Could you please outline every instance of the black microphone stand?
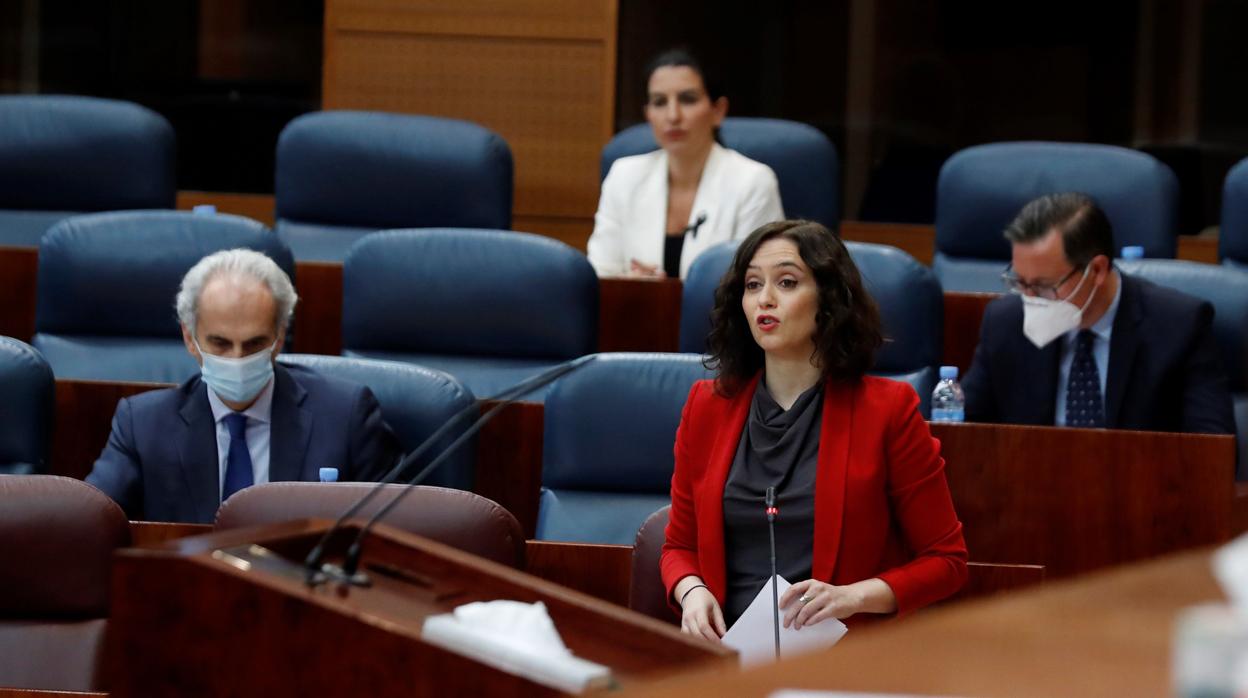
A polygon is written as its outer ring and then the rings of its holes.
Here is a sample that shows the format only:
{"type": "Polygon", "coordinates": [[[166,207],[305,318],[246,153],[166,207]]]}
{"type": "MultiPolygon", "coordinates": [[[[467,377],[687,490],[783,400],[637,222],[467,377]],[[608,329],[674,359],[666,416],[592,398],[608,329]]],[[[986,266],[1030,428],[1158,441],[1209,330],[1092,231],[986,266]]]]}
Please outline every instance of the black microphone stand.
{"type": "Polygon", "coordinates": [[[768,520],[770,551],[771,582],[773,598],[773,620],[775,651],[775,660],[780,661],[780,626],[778,604],[778,588],[776,568],[776,554],[774,524],[779,509],[775,506],[775,487],[767,487],[765,497],[766,514],[768,520]]]}

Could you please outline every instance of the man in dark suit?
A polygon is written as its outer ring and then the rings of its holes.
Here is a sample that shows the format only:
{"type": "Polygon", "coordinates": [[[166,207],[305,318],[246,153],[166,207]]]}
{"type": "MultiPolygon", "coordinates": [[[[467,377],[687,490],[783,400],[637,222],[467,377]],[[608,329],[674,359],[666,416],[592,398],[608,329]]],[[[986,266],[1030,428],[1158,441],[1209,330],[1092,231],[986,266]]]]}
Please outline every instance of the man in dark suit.
{"type": "Polygon", "coordinates": [[[1119,272],[1112,264],[1114,249],[1109,220],[1089,196],[1070,193],[1045,196],[1028,203],[1004,233],[1012,245],[1012,262],[1004,277],[1012,293],[992,301],[985,310],[979,344],[964,382],[967,421],[1232,434],[1235,429],[1227,379],[1212,332],[1213,307],[1206,301],[1119,272]]]}
{"type": "Polygon", "coordinates": [[[288,276],[271,260],[258,252],[238,249],[215,253],[198,262],[183,279],[176,303],[186,348],[201,366],[201,373],[176,388],[153,391],[122,400],[117,407],[109,440],[87,480],[115,500],[131,518],[158,521],[211,523],[219,504],[241,488],[269,481],[318,480],[321,468],[337,468],[339,480],[378,480],[398,458],[398,442],[382,418],[377,400],[367,388],[301,368],[276,365],[297,297],[288,276]]]}

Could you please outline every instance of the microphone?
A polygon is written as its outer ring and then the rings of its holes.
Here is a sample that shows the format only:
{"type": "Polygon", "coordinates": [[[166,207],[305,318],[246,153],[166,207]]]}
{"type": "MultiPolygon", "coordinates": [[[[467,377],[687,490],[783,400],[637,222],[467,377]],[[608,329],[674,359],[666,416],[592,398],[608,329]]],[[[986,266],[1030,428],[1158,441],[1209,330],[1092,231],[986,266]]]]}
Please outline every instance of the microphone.
{"type": "Polygon", "coordinates": [[[694,222],[685,228],[684,233],[688,234],[692,237],[696,239],[696,236],[699,229],[707,220],[707,214],[704,212],[699,212],[694,222]]]}
{"type": "Polygon", "coordinates": [[[765,497],[766,514],[768,522],[770,550],[771,581],[773,597],[773,620],[775,651],[775,660],[780,661],[780,626],[778,604],[778,587],[776,569],[776,554],[774,524],[779,509],[775,506],[775,488],[770,486],[766,488],[765,497]]]}
{"type": "MultiPolygon", "coordinates": [[[[322,563],[326,545],[333,535],[342,528],[346,520],[357,513],[380,494],[386,484],[391,484],[418,458],[466,416],[479,411],[477,404],[473,403],[450,418],[414,450],[401,458],[373,488],[344,512],[324,534],[305,559],[306,583],[312,587],[331,577],[356,585],[368,585],[367,576],[357,573],[362,541],[375,523],[382,518],[410,492],[411,488],[402,491],[370,519],[354,540],[341,567],[322,563]]],[[[405,482],[409,485],[417,485],[426,478],[464,443],[479,431],[503,409],[517,402],[526,395],[581,367],[596,357],[591,354],[554,367],[502,391],[491,399],[500,402],[474,422],[421,471],[405,482]]]]}

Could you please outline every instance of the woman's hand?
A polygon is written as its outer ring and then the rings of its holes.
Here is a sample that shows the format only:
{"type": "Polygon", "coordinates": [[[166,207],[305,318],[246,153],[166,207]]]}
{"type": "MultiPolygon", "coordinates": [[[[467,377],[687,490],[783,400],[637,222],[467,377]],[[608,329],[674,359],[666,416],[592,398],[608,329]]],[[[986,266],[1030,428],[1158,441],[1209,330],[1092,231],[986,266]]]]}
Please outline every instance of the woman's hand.
{"type": "Polygon", "coordinates": [[[658,265],[647,265],[635,259],[630,259],[630,269],[627,276],[631,277],[650,278],[666,278],[666,272],[658,265]]]}
{"type": "Polygon", "coordinates": [[[810,579],[793,585],[780,597],[779,606],[784,613],[783,627],[798,629],[806,625],[812,625],[830,618],[845,618],[861,611],[864,601],[862,593],[854,589],[854,585],[837,586],[810,579]]]}
{"type": "Polygon", "coordinates": [[[686,577],[677,588],[677,598],[681,599],[682,615],[681,630],[686,633],[704,638],[718,643],[722,635],[727,632],[721,608],[713,595],[696,577],[686,577]]]}

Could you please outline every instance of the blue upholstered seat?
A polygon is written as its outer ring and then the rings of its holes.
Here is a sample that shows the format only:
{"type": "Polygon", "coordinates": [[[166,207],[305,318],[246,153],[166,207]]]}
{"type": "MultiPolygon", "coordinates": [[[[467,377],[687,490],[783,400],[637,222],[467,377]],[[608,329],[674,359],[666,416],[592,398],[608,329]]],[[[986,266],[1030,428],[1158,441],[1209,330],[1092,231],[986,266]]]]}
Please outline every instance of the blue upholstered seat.
{"type": "Polygon", "coordinates": [[[53,421],[54,383],[52,369],[40,353],[28,344],[12,338],[0,336],[0,414],[0,474],[38,474],[47,470],[49,440],[53,421]]]}
{"type": "Polygon", "coordinates": [[[1122,271],[1209,301],[1214,307],[1213,331],[1222,354],[1223,363],[1228,376],[1235,414],[1239,470],[1236,478],[1248,481],[1248,270],[1180,260],[1150,260],[1120,260],[1116,263],[1122,271]]]}
{"type": "MultiPolygon", "coordinates": [[[[862,275],[867,288],[879,306],[887,340],[877,355],[872,374],[909,382],[919,395],[923,414],[928,416],[931,392],[935,385],[943,346],[943,293],[934,273],[904,252],[894,247],[867,243],[847,242],[846,247],[862,275]]],[[[730,266],[738,243],[733,241],[706,250],[692,265],[682,291],[680,346],[682,352],[704,352],[711,325],[710,318],[715,289],[730,266]]]]}
{"type": "Polygon", "coordinates": [[[500,136],[474,123],[437,117],[361,111],[325,111],[300,116],[286,125],[279,138],[276,156],[275,198],[278,235],[291,247],[298,260],[342,261],[350,247],[367,233],[389,228],[452,227],[506,229],[511,225],[513,166],[509,147],[500,136]]]}
{"type": "MultiPolygon", "coordinates": [[[[724,145],[770,167],[777,176],[783,207],[787,218],[815,220],[835,230],[840,222],[840,197],[839,162],[835,146],[822,132],[804,123],[769,118],[727,117],[721,128],[721,139],[724,145]]],[[[650,152],[658,148],[649,124],[639,124],[620,131],[604,148],[601,159],[601,177],[605,177],[612,163],[618,158],[650,152]]]]}
{"type": "Polygon", "coordinates": [[[202,215],[173,211],[132,211],[83,215],[68,218],[55,225],[44,238],[39,248],[35,347],[43,352],[58,378],[178,383],[199,371],[197,364],[184,348],[173,300],[183,276],[203,256],[221,250],[244,246],[267,254],[294,279],[294,265],[289,249],[261,223],[233,215],[202,215]]]}
{"type": "Polygon", "coordinates": [[[594,351],[597,339],[598,281],[584,255],[561,243],[541,236],[497,230],[452,229],[390,230],[366,236],[353,246],[345,261],[343,275],[343,343],[345,355],[406,361],[448,372],[479,397],[489,397],[542,370],[594,351]]]}
{"type": "Polygon", "coordinates": [[[0,95],[0,203],[0,246],[36,246],[51,225],[74,213],[110,210],[173,207],[175,200],[175,137],[171,125],[160,115],[134,103],[78,96],[0,95]]]}
{"type": "Polygon", "coordinates": [[[1248,268],[1248,159],[1243,159],[1227,173],[1223,186],[1220,227],[1218,241],[1219,258],[1224,264],[1240,268],[1248,268]]]}
{"type": "Polygon", "coordinates": [[[694,381],[713,376],[702,365],[702,356],[687,354],[619,354],[604,354],[555,383],[546,399],[544,420],[542,491],[537,527],[537,539],[619,544],[632,544],[639,526],[656,510],[670,503],[670,483],[674,467],[673,447],[684,404],[694,381]]]}
{"type": "MultiPolygon", "coordinates": [[[[284,354],[279,358],[282,363],[307,367],[323,373],[367,386],[378,400],[385,420],[394,431],[404,452],[412,452],[433,433],[462,411],[475,405],[475,396],[457,381],[446,373],[407,363],[323,355],[284,354]]],[[[421,484],[471,490],[475,479],[475,438],[469,438],[421,484]]],[[[434,444],[416,464],[405,471],[404,481],[416,474],[469,427],[475,417],[474,413],[458,422],[456,427],[434,444]]]]}
{"type": "Polygon", "coordinates": [[[944,290],[1001,292],[1000,275],[1010,260],[1010,246],[1003,236],[1005,228],[1027,202],[1044,194],[1074,191],[1091,195],[1105,212],[1113,226],[1115,250],[1128,245],[1144,246],[1146,257],[1174,258],[1177,248],[1178,182],[1171,170],[1152,156],[1120,147],[1090,144],[1034,142],[1010,142],[975,146],[956,153],[941,169],[937,187],[935,272],[944,290]]]}

